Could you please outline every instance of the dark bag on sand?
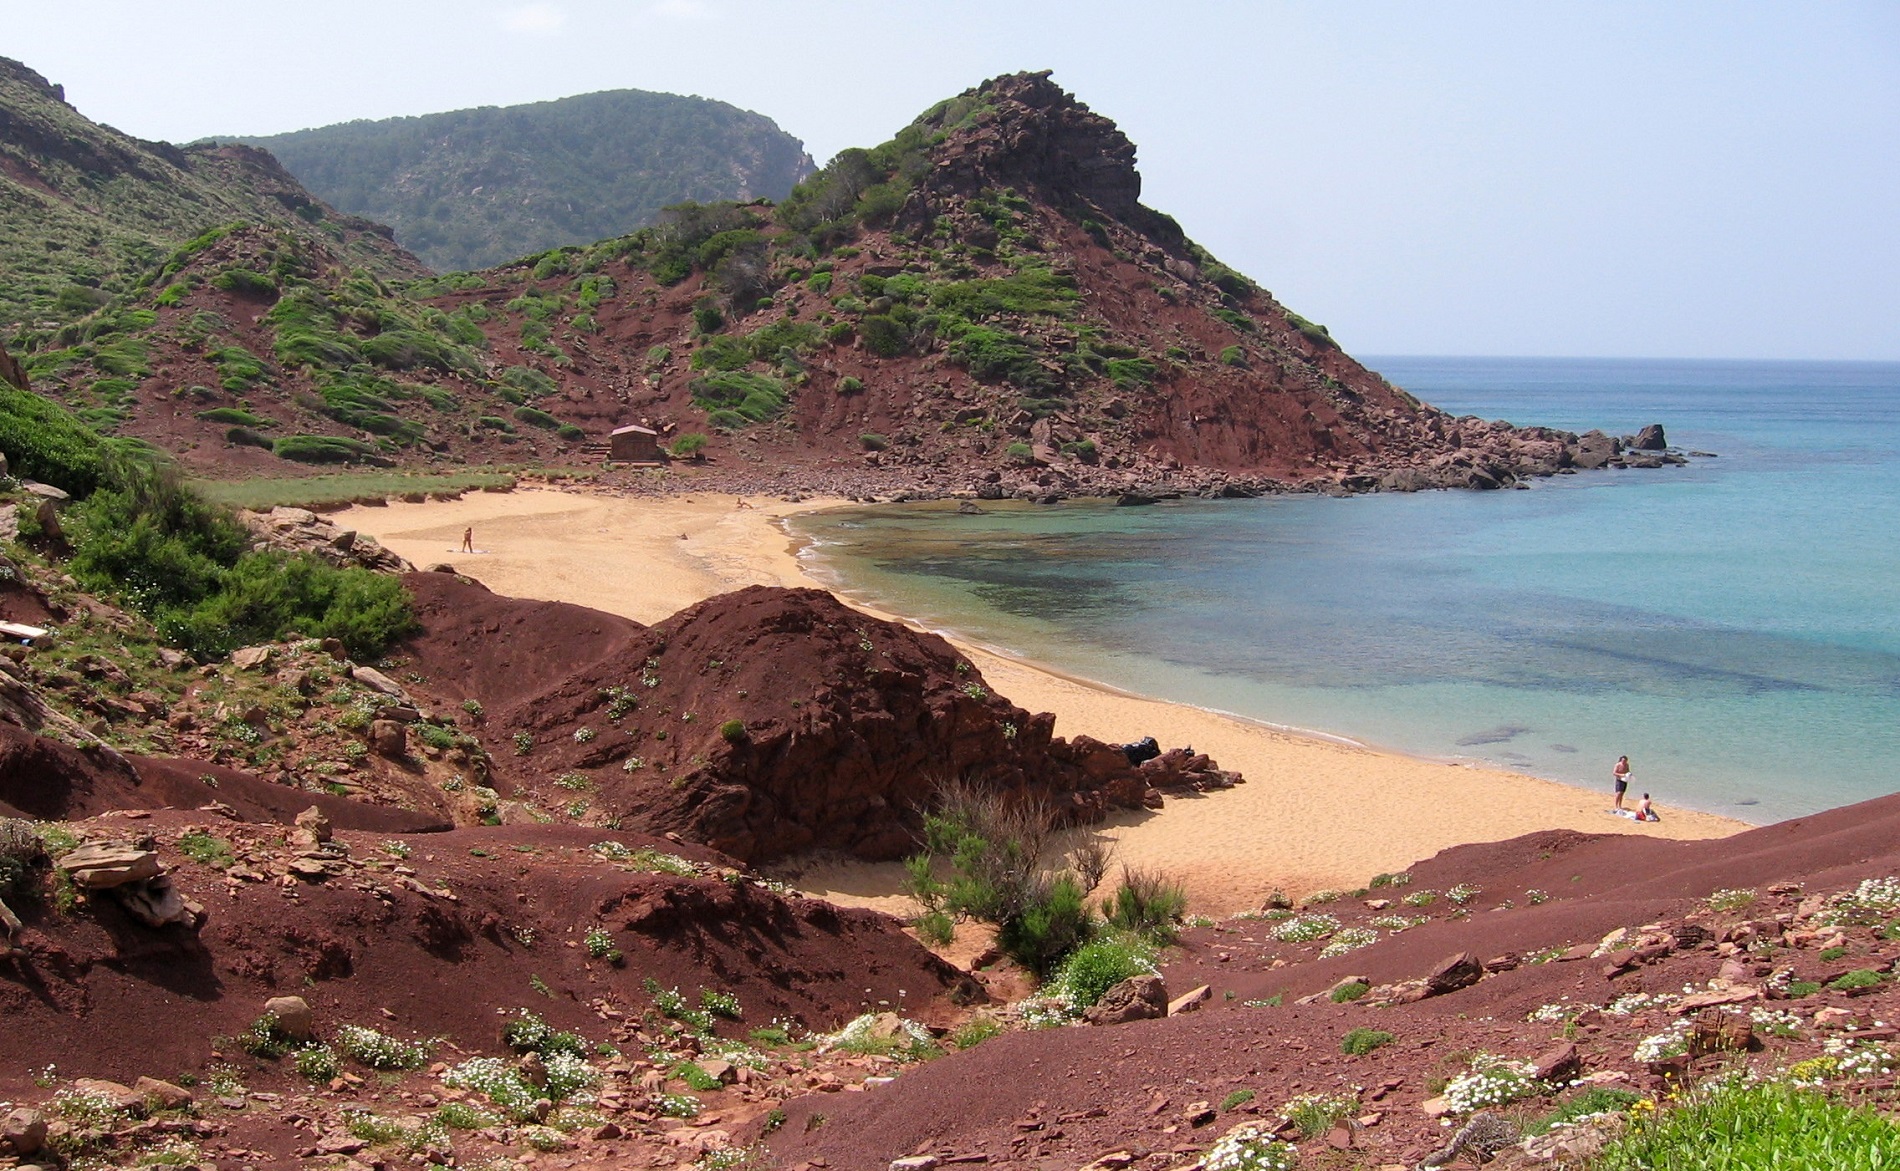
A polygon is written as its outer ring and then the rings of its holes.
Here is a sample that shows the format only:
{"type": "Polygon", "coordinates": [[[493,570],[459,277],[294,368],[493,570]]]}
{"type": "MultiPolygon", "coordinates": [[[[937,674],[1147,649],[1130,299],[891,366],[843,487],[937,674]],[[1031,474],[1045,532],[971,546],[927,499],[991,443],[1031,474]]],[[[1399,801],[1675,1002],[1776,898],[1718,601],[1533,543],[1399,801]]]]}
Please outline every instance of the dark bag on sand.
{"type": "Polygon", "coordinates": [[[1122,748],[1130,764],[1137,765],[1160,756],[1161,751],[1155,738],[1150,736],[1133,743],[1123,745],[1122,748]]]}

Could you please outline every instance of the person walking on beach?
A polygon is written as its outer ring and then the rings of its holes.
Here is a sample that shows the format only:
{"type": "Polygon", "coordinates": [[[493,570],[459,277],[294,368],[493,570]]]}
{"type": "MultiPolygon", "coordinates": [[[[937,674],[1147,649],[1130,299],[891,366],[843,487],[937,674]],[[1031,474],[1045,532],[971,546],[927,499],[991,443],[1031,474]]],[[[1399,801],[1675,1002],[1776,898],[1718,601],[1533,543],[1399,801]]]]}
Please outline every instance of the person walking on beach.
{"type": "Polygon", "coordinates": [[[1619,811],[1623,809],[1630,771],[1630,765],[1627,755],[1622,755],[1613,767],[1614,797],[1614,809],[1619,811]]]}
{"type": "Polygon", "coordinates": [[[472,526],[465,528],[462,540],[460,552],[472,553],[475,551],[473,546],[472,535],[472,526]]]}

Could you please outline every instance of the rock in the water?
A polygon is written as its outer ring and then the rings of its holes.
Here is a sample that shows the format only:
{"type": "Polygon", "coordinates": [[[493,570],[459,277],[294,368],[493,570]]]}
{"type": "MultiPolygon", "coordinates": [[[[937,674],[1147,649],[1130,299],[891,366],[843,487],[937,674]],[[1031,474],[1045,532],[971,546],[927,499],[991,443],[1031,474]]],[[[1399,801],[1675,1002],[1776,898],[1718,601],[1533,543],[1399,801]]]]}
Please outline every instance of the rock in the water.
{"type": "Polygon", "coordinates": [[[264,1014],[275,1019],[278,1031],[293,1040],[308,1041],[314,1037],[314,1017],[311,1007],[301,996],[285,996],[269,999],[264,1006],[264,1014]]]}
{"type": "Polygon", "coordinates": [[[1112,1025],[1147,1019],[1155,1019],[1167,1016],[1169,1001],[1165,984],[1160,976],[1145,974],[1132,977],[1109,988],[1097,1003],[1085,1011],[1084,1018],[1091,1025],[1112,1025]]]}
{"type": "Polygon", "coordinates": [[[1664,430],[1661,424],[1652,423],[1643,427],[1634,438],[1630,445],[1633,449],[1644,451],[1664,451],[1668,446],[1664,430]]]}
{"type": "Polygon", "coordinates": [[[68,874],[75,885],[90,890],[106,889],[149,880],[158,876],[161,870],[157,852],[129,843],[93,843],[79,847],[58,858],[57,865],[68,874]]]}

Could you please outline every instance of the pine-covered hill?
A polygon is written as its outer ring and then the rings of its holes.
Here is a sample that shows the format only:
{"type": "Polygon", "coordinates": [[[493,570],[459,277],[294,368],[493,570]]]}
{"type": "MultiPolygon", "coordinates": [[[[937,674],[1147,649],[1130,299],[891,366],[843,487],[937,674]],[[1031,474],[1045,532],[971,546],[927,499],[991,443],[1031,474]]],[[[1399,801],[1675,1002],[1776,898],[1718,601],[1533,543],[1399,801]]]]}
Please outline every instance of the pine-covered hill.
{"type": "Polygon", "coordinates": [[[412,278],[423,273],[422,265],[395,245],[387,229],[358,217],[342,215],[308,193],[266,153],[246,146],[182,147],[140,140],[88,119],[64,101],[63,90],[20,62],[0,57],[0,274],[0,332],[9,335],[75,320],[147,279],[178,246],[219,225],[241,220],[274,226],[322,245],[354,266],[388,277],[412,278]]]}
{"type": "Polygon", "coordinates": [[[485,268],[562,245],[583,244],[627,233],[653,222],[661,208],[674,203],[783,198],[814,167],[801,142],[761,115],[708,99],[620,89],[510,107],[487,107],[421,116],[353,122],[271,136],[234,139],[270,150],[306,187],[340,208],[393,226],[398,240],[440,272],[485,268]]]}
{"type": "Polygon", "coordinates": [[[673,205],[653,227],[585,246],[557,248],[498,268],[401,282],[381,279],[318,240],[254,223],[208,234],[170,256],[145,286],[69,326],[35,335],[22,357],[35,384],[95,424],[172,450],[200,476],[299,475],[299,464],[369,462],[409,467],[583,462],[617,425],[649,423],[679,452],[709,459],[695,481],[751,490],[1041,497],[1166,489],[1240,494],[1294,485],[1346,491],[1497,485],[1563,468],[1579,450],[1576,436],[1446,416],[1363,368],[1326,333],[1196,246],[1171,219],[1140,204],[1133,146],[1118,129],[1038,73],[1000,77],[934,107],[878,148],[846,151],[780,201],[673,205]]]}

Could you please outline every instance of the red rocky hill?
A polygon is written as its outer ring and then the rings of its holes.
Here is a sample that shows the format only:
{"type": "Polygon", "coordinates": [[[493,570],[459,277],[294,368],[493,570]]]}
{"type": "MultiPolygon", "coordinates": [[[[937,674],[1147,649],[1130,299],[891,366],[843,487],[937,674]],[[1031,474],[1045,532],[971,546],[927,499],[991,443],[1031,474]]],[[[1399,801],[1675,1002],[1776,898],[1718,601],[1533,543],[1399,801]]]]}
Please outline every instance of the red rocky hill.
{"type": "Polygon", "coordinates": [[[1054,716],[1031,713],[990,692],[980,672],[940,637],[867,617],[821,591],[752,587],[710,599],[649,628],[586,608],[500,597],[454,574],[409,575],[424,631],[403,648],[424,692],[449,708],[475,698],[484,708],[477,732],[489,750],[489,783],[504,796],[544,809],[582,803],[587,818],[652,832],[676,832],[755,864],[816,847],[873,859],[897,858],[914,850],[922,812],[943,780],[963,780],[1048,801],[1066,818],[1093,822],[1109,809],[1159,801],[1154,786],[1232,783],[1208,761],[1176,754],[1133,768],[1119,747],[1053,737],[1054,716]]]}
{"type": "Polygon", "coordinates": [[[295,474],[308,462],[381,462],[410,466],[598,459],[608,430],[640,421],[711,460],[695,476],[741,490],[1049,496],[1181,490],[1240,495],[1300,486],[1339,490],[1487,487],[1621,458],[1615,440],[1447,417],[1361,366],[1326,333],[1196,245],[1171,218],[1142,205],[1133,143],[1041,73],[1002,76],[932,108],[877,149],[845,151],[780,203],[680,205],[634,235],[546,253],[495,269],[399,284],[371,273],[319,236],[275,224],[242,226],[191,241],[134,290],[78,323],[24,337],[29,374],[98,424],[159,443],[203,475],[295,474]]]}

